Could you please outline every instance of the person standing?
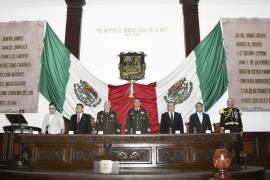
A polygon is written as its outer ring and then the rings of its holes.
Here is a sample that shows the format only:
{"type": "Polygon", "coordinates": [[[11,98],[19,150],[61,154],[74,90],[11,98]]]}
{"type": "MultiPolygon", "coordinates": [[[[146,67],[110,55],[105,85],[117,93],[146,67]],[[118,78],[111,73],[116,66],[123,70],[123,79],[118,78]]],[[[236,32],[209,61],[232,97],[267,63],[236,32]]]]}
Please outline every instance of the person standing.
{"type": "Polygon", "coordinates": [[[76,106],[76,114],[73,114],[71,117],[70,122],[70,126],[69,130],[74,132],[76,134],[88,134],[90,133],[92,128],[91,127],[91,122],[95,119],[89,114],[84,113],[84,108],[83,104],[78,103],[76,106]]]}
{"type": "Polygon", "coordinates": [[[190,117],[189,125],[190,125],[191,132],[196,133],[194,132],[196,129],[196,132],[200,133],[204,133],[207,131],[205,130],[210,130],[212,133],[212,130],[210,118],[208,114],[204,113],[203,112],[203,104],[199,102],[195,105],[196,111],[196,113],[192,114],[190,117]]]}
{"type": "Polygon", "coordinates": [[[234,107],[234,102],[233,98],[228,98],[227,103],[227,108],[221,109],[220,112],[220,126],[224,128],[224,130],[229,130],[230,132],[239,133],[239,134],[237,137],[237,142],[235,142],[230,149],[235,151],[237,164],[240,164],[240,151],[243,150],[242,136],[243,132],[243,128],[241,116],[241,113],[239,109],[234,107]]]}
{"type": "Polygon", "coordinates": [[[141,108],[141,102],[139,98],[135,98],[133,102],[134,108],[133,108],[128,111],[128,115],[126,121],[126,133],[128,134],[132,134],[132,130],[135,135],[136,131],[140,131],[142,134],[151,133],[149,122],[149,119],[147,110],[143,108],[141,108]]]}
{"type": "Polygon", "coordinates": [[[230,132],[236,132],[241,133],[243,132],[243,128],[241,116],[241,113],[239,109],[234,107],[234,101],[232,98],[228,98],[227,103],[227,108],[221,109],[220,112],[220,125],[222,128],[223,126],[225,130],[230,130],[230,132]]]}
{"type": "Polygon", "coordinates": [[[59,113],[56,110],[56,105],[54,103],[50,103],[49,106],[49,113],[44,116],[44,119],[42,125],[42,133],[45,134],[60,134],[64,133],[65,128],[63,116],[59,113]]]}
{"type": "Polygon", "coordinates": [[[99,131],[103,131],[104,134],[118,134],[120,133],[120,129],[121,127],[119,123],[118,124],[117,113],[112,111],[111,110],[111,101],[107,100],[104,104],[104,110],[97,113],[96,130],[99,131]]]}
{"type": "Polygon", "coordinates": [[[162,134],[166,134],[170,133],[170,129],[171,129],[171,133],[175,133],[176,130],[178,130],[182,133],[184,133],[183,124],[183,122],[182,117],[180,113],[175,112],[175,104],[172,102],[168,102],[167,105],[167,110],[169,110],[161,115],[160,132],[162,134]]]}

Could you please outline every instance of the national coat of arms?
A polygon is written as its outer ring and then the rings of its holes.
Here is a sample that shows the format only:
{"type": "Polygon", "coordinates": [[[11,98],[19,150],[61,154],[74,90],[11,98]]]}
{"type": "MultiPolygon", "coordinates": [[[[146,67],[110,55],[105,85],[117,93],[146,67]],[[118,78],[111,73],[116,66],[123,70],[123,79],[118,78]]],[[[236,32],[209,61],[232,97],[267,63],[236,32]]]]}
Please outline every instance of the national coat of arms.
{"type": "Polygon", "coordinates": [[[142,52],[138,53],[134,52],[130,52],[126,53],[122,52],[119,54],[120,60],[119,67],[121,80],[122,79],[129,80],[139,80],[144,78],[145,74],[146,65],[144,60],[146,55],[142,52]]]}
{"type": "Polygon", "coordinates": [[[169,88],[169,89],[166,96],[164,96],[164,100],[168,103],[168,102],[172,102],[176,104],[180,104],[186,100],[187,100],[191,93],[193,89],[193,84],[192,82],[188,82],[187,83],[186,78],[181,78],[183,79],[179,80],[169,88]]]}
{"type": "Polygon", "coordinates": [[[92,107],[95,107],[100,104],[101,100],[101,98],[99,98],[98,94],[94,88],[87,82],[82,80],[79,81],[81,82],[74,84],[74,91],[77,97],[84,105],[92,107]]]}
{"type": "Polygon", "coordinates": [[[129,97],[133,98],[133,82],[144,78],[145,74],[146,65],[145,62],[145,58],[146,54],[144,54],[144,52],[135,53],[137,52],[130,52],[126,53],[122,52],[118,55],[120,57],[119,68],[120,74],[120,78],[126,80],[128,80],[130,83],[129,97]]]}

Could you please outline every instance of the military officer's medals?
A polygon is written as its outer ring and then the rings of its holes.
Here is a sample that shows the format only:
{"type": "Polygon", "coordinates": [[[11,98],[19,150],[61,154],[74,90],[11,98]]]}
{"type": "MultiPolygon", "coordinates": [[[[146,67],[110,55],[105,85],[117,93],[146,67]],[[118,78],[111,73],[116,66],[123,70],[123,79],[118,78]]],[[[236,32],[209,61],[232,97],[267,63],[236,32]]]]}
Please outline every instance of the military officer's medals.
{"type": "Polygon", "coordinates": [[[237,121],[238,119],[238,112],[236,111],[234,112],[235,118],[237,121]]]}

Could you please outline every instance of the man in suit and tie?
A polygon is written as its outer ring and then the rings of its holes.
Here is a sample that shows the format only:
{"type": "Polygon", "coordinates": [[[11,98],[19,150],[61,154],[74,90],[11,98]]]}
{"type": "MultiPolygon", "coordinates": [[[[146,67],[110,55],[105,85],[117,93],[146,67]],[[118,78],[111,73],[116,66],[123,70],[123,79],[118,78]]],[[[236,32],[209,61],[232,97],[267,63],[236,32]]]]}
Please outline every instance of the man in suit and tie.
{"type": "Polygon", "coordinates": [[[205,130],[210,130],[212,133],[212,130],[210,118],[208,114],[204,113],[203,112],[203,104],[199,102],[195,105],[196,111],[196,113],[192,114],[190,117],[189,126],[190,124],[190,131],[194,133],[196,132],[200,133],[204,133],[207,131],[205,130]]]}
{"type": "Polygon", "coordinates": [[[168,112],[166,112],[161,115],[160,132],[162,134],[170,133],[170,127],[173,134],[176,130],[178,130],[182,133],[184,133],[183,124],[183,122],[182,117],[180,113],[175,112],[175,104],[173,102],[169,102],[167,105],[167,108],[168,112]]]}
{"type": "Polygon", "coordinates": [[[49,113],[44,116],[44,118],[42,126],[42,133],[45,134],[59,134],[64,133],[65,126],[64,125],[64,120],[62,115],[56,111],[56,105],[54,103],[50,103],[49,106],[49,113]]]}
{"type": "Polygon", "coordinates": [[[84,108],[83,104],[78,103],[76,107],[76,114],[72,115],[70,121],[70,131],[72,131],[77,134],[89,134],[91,131],[91,120],[92,122],[94,118],[89,114],[84,113],[84,108]]]}

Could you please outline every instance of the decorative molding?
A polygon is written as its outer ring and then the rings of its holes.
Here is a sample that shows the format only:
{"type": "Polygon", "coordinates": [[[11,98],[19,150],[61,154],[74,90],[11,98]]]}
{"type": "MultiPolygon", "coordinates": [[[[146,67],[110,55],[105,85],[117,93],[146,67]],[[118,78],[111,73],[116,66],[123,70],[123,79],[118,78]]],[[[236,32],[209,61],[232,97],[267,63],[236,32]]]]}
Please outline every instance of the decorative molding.
{"type": "Polygon", "coordinates": [[[185,149],[180,149],[164,148],[157,148],[157,163],[184,163],[186,160],[186,153],[185,149]]]}
{"type": "Polygon", "coordinates": [[[27,136],[21,135],[21,143],[27,143],[31,144],[35,143],[42,144],[60,144],[58,143],[67,144],[122,144],[143,143],[147,143],[152,144],[156,142],[160,144],[176,144],[183,143],[187,141],[192,144],[195,144],[203,142],[206,143],[214,143],[212,142],[221,143],[230,143],[236,141],[236,133],[224,134],[226,133],[213,133],[211,134],[174,134],[168,135],[170,134],[150,135],[89,135],[69,135],[65,136],[57,135],[45,135],[46,138],[42,135],[27,136]]]}
{"type": "Polygon", "coordinates": [[[52,149],[54,148],[46,149],[47,150],[38,148],[37,150],[38,156],[37,160],[40,161],[64,161],[65,157],[65,149],[52,149]]]}
{"type": "Polygon", "coordinates": [[[89,163],[90,161],[94,161],[95,157],[97,157],[99,154],[99,148],[94,148],[84,149],[76,148],[75,150],[75,147],[72,151],[72,161],[85,161],[89,163]]]}
{"type": "Polygon", "coordinates": [[[215,151],[218,147],[207,147],[204,149],[196,149],[192,148],[192,161],[203,161],[207,160],[211,161],[215,151]]]}
{"type": "Polygon", "coordinates": [[[142,162],[151,163],[151,148],[112,148],[110,149],[109,150],[109,154],[117,156],[118,160],[122,162],[142,162]]]}

